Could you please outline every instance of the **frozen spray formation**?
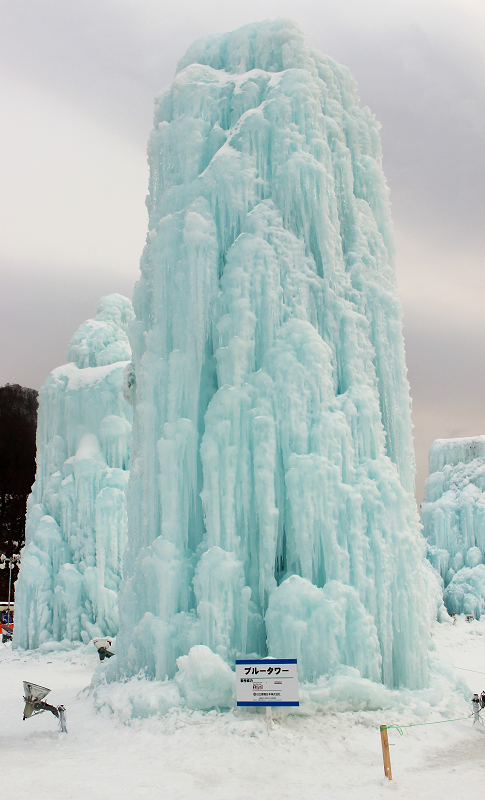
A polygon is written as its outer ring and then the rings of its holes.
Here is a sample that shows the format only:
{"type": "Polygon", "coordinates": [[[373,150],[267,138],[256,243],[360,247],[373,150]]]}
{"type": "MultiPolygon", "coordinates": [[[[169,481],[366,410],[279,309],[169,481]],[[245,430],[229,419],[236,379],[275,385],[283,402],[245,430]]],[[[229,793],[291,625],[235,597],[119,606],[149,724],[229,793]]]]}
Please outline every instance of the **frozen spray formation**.
{"type": "Polygon", "coordinates": [[[150,142],[149,232],[134,300],[136,317],[131,336],[135,376],[133,454],[129,493],[129,531],[117,674],[173,677],[194,645],[205,645],[230,666],[237,653],[299,658],[300,677],[310,681],[347,665],[357,668],[362,676],[392,686],[422,687],[427,681],[427,618],[417,513],[412,494],[414,470],[409,403],[399,302],[396,291],[388,194],[382,170],[378,126],[369,110],[360,106],[350,71],[305,45],[299,28],[289,21],[253,24],[234,32],[197,41],[182,60],[172,85],[158,96],[150,142]]]}
{"type": "Polygon", "coordinates": [[[444,601],[448,612],[474,614],[477,619],[485,612],[485,565],[483,561],[485,550],[485,436],[435,441],[429,451],[429,476],[425,485],[425,498],[421,509],[424,532],[429,544],[428,558],[443,579],[445,586],[444,601]]]}
{"type": "Polygon", "coordinates": [[[132,356],[127,331],[134,316],[131,302],[118,293],[100,299],[96,317],[84,323],[73,336],[68,349],[69,363],[54,370],[40,389],[37,440],[37,469],[36,478],[28,504],[25,546],[15,596],[16,609],[14,643],[24,648],[34,648],[50,640],[88,640],[95,635],[116,635],[118,627],[118,595],[127,531],[127,520],[125,494],[128,478],[132,409],[123,396],[123,371],[132,356]]]}

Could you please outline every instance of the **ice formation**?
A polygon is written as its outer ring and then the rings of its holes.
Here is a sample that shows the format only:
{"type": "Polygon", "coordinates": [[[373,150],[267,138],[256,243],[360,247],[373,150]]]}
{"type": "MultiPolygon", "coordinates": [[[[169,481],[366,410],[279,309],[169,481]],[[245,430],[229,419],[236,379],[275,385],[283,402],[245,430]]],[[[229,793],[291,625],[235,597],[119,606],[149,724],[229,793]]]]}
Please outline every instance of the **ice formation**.
{"type": "Polygon", "coordinates": [[[425,486],[425,497],[421,511],[424,534],[428,542],[428,558],[441,576],[445,584],[444,601],[448,612],[472,614],[478,619],[485,611],[485,499],[485,436],[435,441],[429,451],[429,473],[425,486]]]}
{"type": "Polygon", "coordinates": [[[176,662],[203,644],[230,665],[238,654],[298,658],[300,677],[310,681],[348,665],[362,676],[392,686],[422,687],[427,681],[427,614],[418,518],[413,496],[414,462],[400,308],[396,289],[388,192],[382,170],[378,126],[369,110],[360,106],[350,71],[307,47],[296,24],[279,19],[197,41],[182,60],[172,85],[157,97],[153,132],[150,138],[149,230],[134,298],[136,318],[131,330],[134,367],[130,379],[134,405],[132,464],[128,499],[129,530],[115,676],[181,677],[176,662]]]}
{"type": "Polygon", "coordinates": [[[118,627],[118,592],[127,533],[127,519],[125,493],[129,475],[129,444],[131,432],[132,409],[123,394],[123,372],[132,356],[127,331],[134,316],[131,302],[118,293],[100,299],[96,317],[84,323],[73,336],[68,349],[69,363],[54,370],[40,389],[37,440],[37,474],[28,503],[25,546],[19,576],[16,585],[14,643],[22,648],[35,648],[49,640],[87,640],[96,635],[116,634],[118,627]]]}

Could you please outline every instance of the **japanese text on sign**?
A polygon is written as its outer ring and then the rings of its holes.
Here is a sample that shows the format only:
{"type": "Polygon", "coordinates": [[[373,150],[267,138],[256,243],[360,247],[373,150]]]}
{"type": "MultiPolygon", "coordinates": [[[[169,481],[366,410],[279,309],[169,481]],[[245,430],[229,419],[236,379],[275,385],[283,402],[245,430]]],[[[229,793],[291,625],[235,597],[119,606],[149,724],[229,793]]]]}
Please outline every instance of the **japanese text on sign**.
{"type": "Polygon", "coordinates": [[[245,659],[236,661],[237,706],[299,706],[297,663],[296,659],[245,659]]]}

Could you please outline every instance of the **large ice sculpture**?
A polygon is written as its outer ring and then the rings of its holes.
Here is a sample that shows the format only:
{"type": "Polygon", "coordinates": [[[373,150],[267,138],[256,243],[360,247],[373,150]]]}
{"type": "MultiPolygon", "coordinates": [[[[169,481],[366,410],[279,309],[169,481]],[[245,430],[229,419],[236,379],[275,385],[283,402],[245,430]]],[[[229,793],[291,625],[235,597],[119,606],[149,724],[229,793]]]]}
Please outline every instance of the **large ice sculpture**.
{"type": "Polygon", "coordinates": [[[421,509],[424,532],[429,544],[428,558],[444,580],[445,587],[444,600],[448,612],[474,614],[478,619],[485,611],[485,499],[485,436],[434,441],[429,452],[429,475],[425,484],[425,498],[421,509]]]}
{"type": "Polygon", "coordinates": [[[172,85],[158,96],[150,143],[149,231],[134,299],[136,320],[132,328],[134,417],[133,456],[128,505],[129,531],[117,674],[164,678],[176,674],[176,660],[196,645],[206,645],[231,665],[237,653],[298,657],[301,678],[311,680],[350,664],[364,676],[394,686],[422,687],[427,681],[427,617],[417,513],[413,497],[414,463],[400,308],[396,290],[392,231],[377,123],[368,109],[360,107],[350,71],[306,46],[297,25],[279,19],[195,42],[181,62],[172,85]]]}
{"type": "Polygon", "coordinates": [[[67,350],[70,363],[53,370],[40,389],[37,440],[37,469],[36,478],[28,504],[25,545],[15,596],[15,644],[24,648],[34,648],[49,640],[87,640],[96,635],[116,635],[118,627],[118,595],[127,531],[125,492],[129,474],[129,443],[131,432],[132,409],[123,394],[123,372],[132,357],[127,332],[134,315],[132,303],[118,293],[100,299],[96,317],[83,324],[74,335],[67,350]]]}

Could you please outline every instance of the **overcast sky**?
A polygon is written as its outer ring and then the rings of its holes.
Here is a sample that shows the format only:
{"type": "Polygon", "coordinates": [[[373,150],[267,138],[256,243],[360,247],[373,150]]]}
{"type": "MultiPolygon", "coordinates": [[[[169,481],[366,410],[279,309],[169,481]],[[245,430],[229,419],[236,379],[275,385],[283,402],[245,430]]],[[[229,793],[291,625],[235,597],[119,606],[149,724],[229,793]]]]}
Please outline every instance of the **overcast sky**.
{"type": "Polygon", "coordinates": [[[50,370],[64,362],[68,340],[81,322],[95,314],[98,297],[115,290],[131,296],[146,231],[145,198],[147,187],[146,143],[151,125],[154,94],[172,80],[177,61],[195,38],[269,17],[286,16],[299,22],[309,43],[350,67],[358,83],[362,103],[370,106],[382,125],[384,168],[390,187],[398,257],[398,283],[404,311],[405,338],[415,426],[418,502],[427,472],[427,450],[434,438],[485,434],[485,199],[485,3],[481,0],[431,0],[427,3],[396,0],[247,0],[238,6],[223,0],[171,0],[0,0],[0,385],[8,382],[38,388],[50,370]]]}

